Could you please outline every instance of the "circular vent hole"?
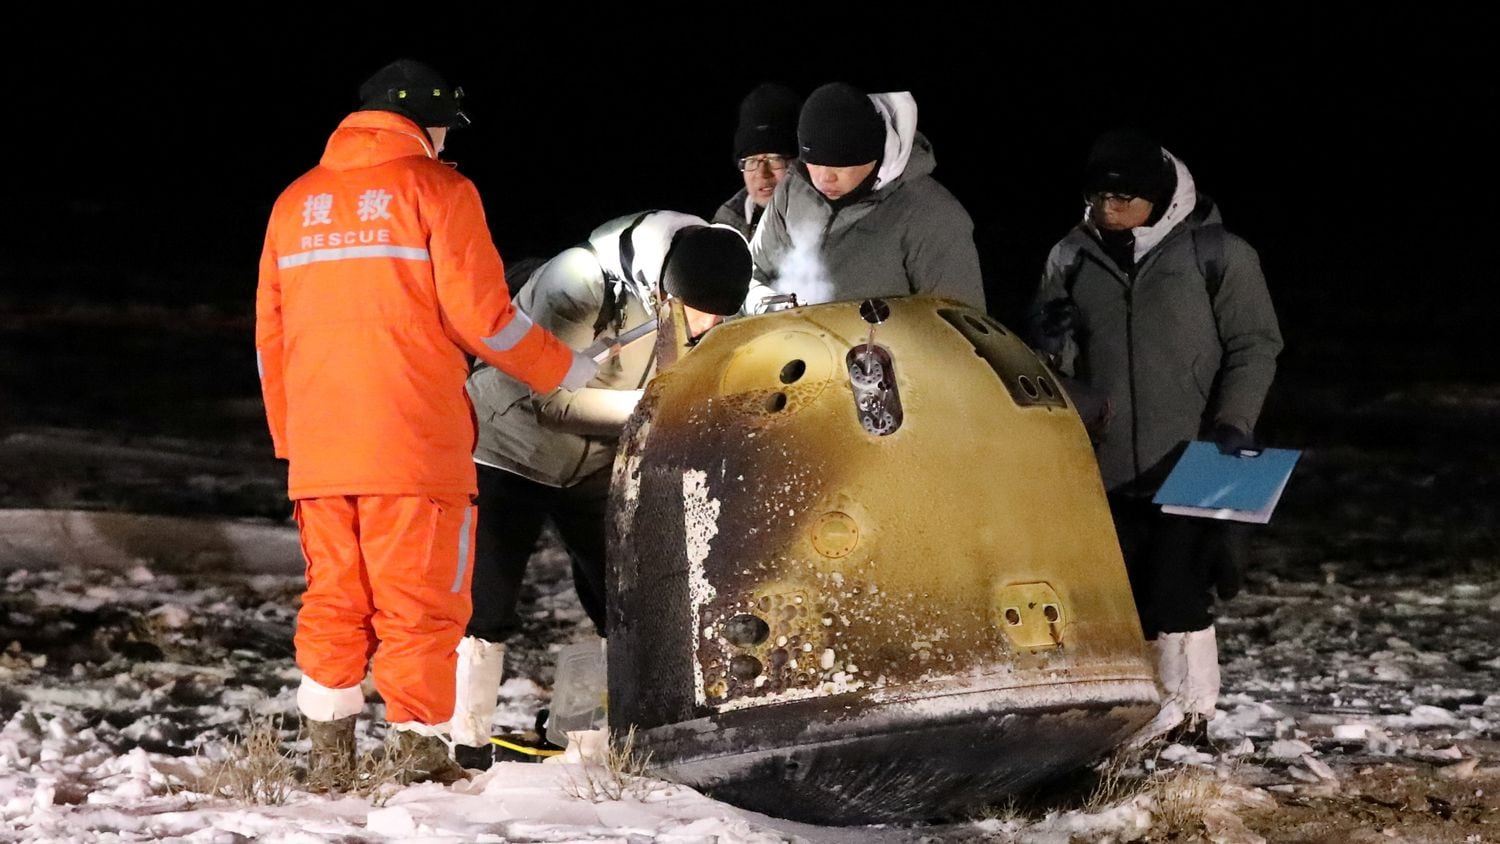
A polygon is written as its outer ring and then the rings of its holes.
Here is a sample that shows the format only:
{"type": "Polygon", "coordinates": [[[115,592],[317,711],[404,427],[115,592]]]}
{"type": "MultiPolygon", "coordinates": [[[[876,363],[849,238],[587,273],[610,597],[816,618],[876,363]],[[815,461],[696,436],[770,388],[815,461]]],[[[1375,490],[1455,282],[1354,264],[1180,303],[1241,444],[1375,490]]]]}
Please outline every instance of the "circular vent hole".
{"type": "Polygon", "coordinates": [[[780,373],[780,381],[784,384],[792,384],[801,378],[806,373],[806,364],[803,360],[797,359],[789,362],[783,367],[780,373]]]}
{"type": "Polygon", "coordinates": [[[1018,382],[1021,388],[1029,397],[1034,399],[1039,397],[1039,393],[1037,387],[1028,376],[1023,375],[1018,377],[1018,382]]]}
{"type": "Polygon", "coordinates": [[[1037,377],[1036,382],[1044,394],[1049,398],[1054,398],[1056,395],[1054,389],[1047,378],[1037,377]]]}
{"type": "Polygon", "coordinates": [[[1043,606],[1043,612],[1044,618],[1050,623],[1056,623],[1060,617],[1059,611],[1056,605],[1048,604],[1043,606]]]}
{"type": "Polygon", "coordinates": [[[734,657],[730,663],[729,673],[735,678],[742,681],[752,680],[762,673],[762,664],[755,657],[741,654],[734,657]]]}
{"type": "Polygon", "coordinates": [[[1021,623],[1021,617],[1017,608],[1007,608],[1004,613],[1005,621],[1011,626],[1019,626],[1021,623]]]}
{"type": "Polygon", "coordinates": [[[735,645],[743,647],[749,647],[765,641],[769,635],[769,627],[766,621],[752,614],[747,613],[734,616],[725,623],[723,636],[726,640],[735,645]]]}
{"type": "Polygon", "coordinates": [[[781,392],[777,392],[768,397],[765,407],[768,412],[779,412],[786,408],[788,401],[787,395],[781,392]]]}

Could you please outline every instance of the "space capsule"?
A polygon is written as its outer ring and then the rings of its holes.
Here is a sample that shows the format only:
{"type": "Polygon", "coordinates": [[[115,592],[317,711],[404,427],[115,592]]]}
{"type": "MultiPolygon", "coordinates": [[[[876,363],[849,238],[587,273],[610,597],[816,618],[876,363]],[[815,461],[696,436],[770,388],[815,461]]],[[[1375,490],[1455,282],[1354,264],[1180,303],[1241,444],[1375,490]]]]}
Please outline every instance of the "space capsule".
{"type": "Polygon", "coordinates": [[[652,772],[748,809],[814,823],[855,824],[938,818],[995,802],[1102,757],[1156,713],[1158,695],[1090,441],[1064,389],[1028,345],[984,312],[947,300],[917,296],[797,307],[724,323],[688,351],[668,318],[659,347],[668,365],[650,384],[620,443],[610,502],[608,719],[616,738],[633,728],[636,751],[649,754],[652,772]]]}

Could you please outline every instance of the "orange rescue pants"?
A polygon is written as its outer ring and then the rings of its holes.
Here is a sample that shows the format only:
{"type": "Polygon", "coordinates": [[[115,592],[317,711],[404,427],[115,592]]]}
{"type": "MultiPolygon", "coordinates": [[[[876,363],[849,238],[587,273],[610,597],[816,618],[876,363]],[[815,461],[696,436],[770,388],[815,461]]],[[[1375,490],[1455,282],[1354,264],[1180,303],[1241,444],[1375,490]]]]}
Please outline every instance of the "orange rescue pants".
{"type": "Polygon", "coordinates": [[[296,514],[306,566],[306,588],[295,631],[296,662],[304,675],[332,690],[358,687],[369,669],[386,706],[386,721],[438,724],[448,721],[454,707],[456,648],[471,614],[470,588],[476,509],[467,497],[381,496],[314,497],[297,501],[296,514]]]}

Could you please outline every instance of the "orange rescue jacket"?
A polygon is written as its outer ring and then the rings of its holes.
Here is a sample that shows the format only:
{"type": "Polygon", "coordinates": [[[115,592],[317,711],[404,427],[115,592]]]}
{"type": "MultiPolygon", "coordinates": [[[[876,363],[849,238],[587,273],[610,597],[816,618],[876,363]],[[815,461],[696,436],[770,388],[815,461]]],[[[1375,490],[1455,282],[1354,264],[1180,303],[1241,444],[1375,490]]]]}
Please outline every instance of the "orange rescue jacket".
{"type": "Polygon", "coordinates": [[[474,495],[477,489],[472,458],[477,426],[465,387],[470,353],[543,393],[558,387],[575,362],[571,350],[517,309],[510,300],[499,255],[491,239],[478,192],[472,182],[438,159],[426,132],[404,117],[379,110],[351,113],[331,136],[319,165],[292,183],[278,198],[271,215],[260,264],[256,311],[256,347],[264,401],[276,455],[290,460],[288,490],[292,499],[342,495],[474,495]]]}

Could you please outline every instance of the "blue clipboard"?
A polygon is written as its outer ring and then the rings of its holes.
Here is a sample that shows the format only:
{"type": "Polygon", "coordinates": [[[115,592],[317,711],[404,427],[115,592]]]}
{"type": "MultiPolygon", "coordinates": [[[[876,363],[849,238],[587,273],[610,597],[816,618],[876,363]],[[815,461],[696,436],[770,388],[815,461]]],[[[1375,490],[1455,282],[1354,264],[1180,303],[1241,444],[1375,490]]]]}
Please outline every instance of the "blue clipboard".
{"type": "Polygon", "coordinates": [[[1301,453],[1300,450],[1268,448],[1255,452],[1245,451],[1237,455],[1224,455],[1212,442],[1192,441],[1152,500],[1166,513],[1263,524],[1269,522],[1301,453]]]}

